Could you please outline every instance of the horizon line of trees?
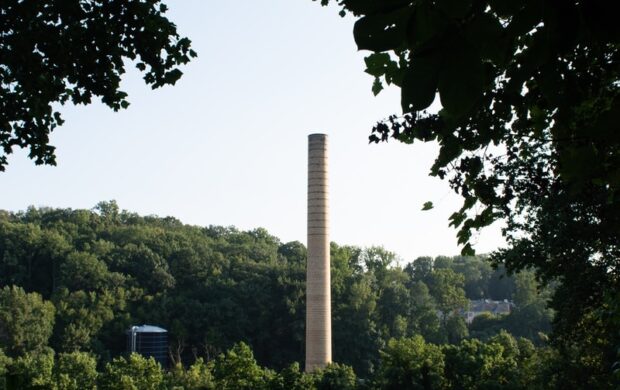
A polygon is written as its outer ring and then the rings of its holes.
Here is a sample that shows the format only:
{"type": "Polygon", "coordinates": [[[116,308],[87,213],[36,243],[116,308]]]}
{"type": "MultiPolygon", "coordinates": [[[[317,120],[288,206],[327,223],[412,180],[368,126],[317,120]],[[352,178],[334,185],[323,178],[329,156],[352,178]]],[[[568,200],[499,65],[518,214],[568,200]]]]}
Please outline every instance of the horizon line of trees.
{"type": "Polygon", "coordinates": [[[504,330],[485,342],[475,339],[464,339],[458,344],[435,345],[427,342],[420,336],[390,340],[382,350],[377,370],[366,378],[358,377],[351,366],[334,362],[311,373],[301,371],[299,363],[294,362],[279,370],[263,367],[256,360],[250,347],[241,341],[209,362],[199,357],[191,366],[176,365],[168,370],[163,369],[152,357],[148,359],[136,353],[118,357],[101,365],[92,353],[79,351],[57,354],[49,347],[37,353],[12,359],[0,354],[0,388],[5,389],[106,390],[127,389],[222,390],[253,389],[276,390],[319,390],[336,389],[340,390],[403,389],[523,389],[562,388],[561,378],[557,374],[562,360],[551,347],[536,347],[526,338],[516,339],[504,330]]]}
{"type": "MultiPolygon", "coordinates": [[[[33,208],[17,213],[0,211],[0,351],[13,363],[3,365],[6,377],[25,371],[18,367],[29,365],[56,366],[66,354],[82,353],[94,358],[99,373],[125,352],[125,331],[133,324],[148,323],[160,325],[169,331],[171,366],[188,370],[198,361],[208,365],[241,341],[247,345],[258,365],[278,373],[303,360],[304,351],[306,247],[298,242],[283,243],[261,228],[245,232],[233,228],[188,226],[171,217],[140,216],[120,209],[114,201],[100,203],[92,210],[33,208]]],[[[531,270],[509,275],[501,265],[494,267],[483,257],[421,257],[402,267],[397,264],[395,254],[380,247],[362,248],[331,243],[333,358],[357,376],[356,385],[376,382],[387,352],[409,339],[413,350],[442,352],[445,362],[464,347],[475,355],[503,334],[522,344],[526,341],[553,367],[562,367],[561,359],[549,341],[553,311],[546,306],[554,287],[540,288],[531,270]],[[516,303],[514,311],[506,316],[481,315],[469,327],[459,313],[471,298],[509,299],[516,303]]],[[[606,383],[605,369],[590,359],[581,372],[556,369],[554,382],[581,383],[578,374],[589,372],[591,380],[606,383]]]]}

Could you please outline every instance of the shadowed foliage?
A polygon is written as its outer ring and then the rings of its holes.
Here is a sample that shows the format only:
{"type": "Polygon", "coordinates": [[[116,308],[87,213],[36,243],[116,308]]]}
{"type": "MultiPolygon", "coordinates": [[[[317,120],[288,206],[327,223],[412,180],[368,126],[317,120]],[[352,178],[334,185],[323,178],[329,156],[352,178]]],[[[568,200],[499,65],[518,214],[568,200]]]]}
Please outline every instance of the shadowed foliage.
{"type": "Polygon", "coordinates": [[[144,81],[155,88],[174,83],[183,75],[178,67],[197,55],[190,47],[190,39],[178,35],[175,25],[164,16],[168,7],[159,0],[84,0],[68,1],[46,0],[29,1],[5,0],[0,6],[0,118],[0,171],[4,170],[13,147],[29,148],[29,156],[38,164],[55,164],[54,147],[49,144],[49,133],[64,122],[57,108],[59,103],[90,104],[93,98],[98,98],[115,111],[128,107],[127,94],[119,89],[121,78],[129,64],[144,73],[144,81]]]}

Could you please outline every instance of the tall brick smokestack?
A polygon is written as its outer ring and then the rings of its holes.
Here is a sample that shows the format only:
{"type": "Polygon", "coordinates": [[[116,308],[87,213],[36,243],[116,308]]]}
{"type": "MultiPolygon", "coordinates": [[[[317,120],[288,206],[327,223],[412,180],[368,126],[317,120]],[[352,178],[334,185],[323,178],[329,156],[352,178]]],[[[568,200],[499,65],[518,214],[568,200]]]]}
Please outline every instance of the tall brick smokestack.
{"type": "Polygon", "coordinates": [[[329,228],[327,134],[310,134],[309,138],[308,159],[308,205],[307,228],[307,268],[306,291],[306,358],[305,371],[310,372],[323,367],[332,360],[331,337],[330,251],[329,228]]]}

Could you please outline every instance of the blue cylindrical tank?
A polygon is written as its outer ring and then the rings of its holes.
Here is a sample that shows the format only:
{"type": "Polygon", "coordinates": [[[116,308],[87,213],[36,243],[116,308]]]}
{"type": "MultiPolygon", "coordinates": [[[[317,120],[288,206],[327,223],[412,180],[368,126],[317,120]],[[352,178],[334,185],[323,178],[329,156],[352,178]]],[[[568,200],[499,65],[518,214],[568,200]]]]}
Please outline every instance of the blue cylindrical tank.
{"type": "Polygon", "coordinates": [[[164,367],[168,367],[168,334],[167,330],[156,326],[148,325],[143,325],[139,326],[133,326],[127,331],[128,339],[127,337],[128,352],[133,352],[138,353],[147,358],[152,357],[164,367]]]}

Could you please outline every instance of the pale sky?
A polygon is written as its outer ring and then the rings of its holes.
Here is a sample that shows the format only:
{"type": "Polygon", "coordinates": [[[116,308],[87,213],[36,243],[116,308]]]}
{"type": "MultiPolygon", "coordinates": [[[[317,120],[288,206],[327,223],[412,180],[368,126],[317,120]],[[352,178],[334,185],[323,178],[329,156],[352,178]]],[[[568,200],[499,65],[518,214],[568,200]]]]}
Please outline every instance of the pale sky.
{"type": "MultiPolygon", "coordinates": [[[[447,183],[427,175],[438,148],[432,144],[403,145],[396,142],[369,146],[367,139],[374,122],[400,111],[399,89],[387,89],[376,98],[371,94],[372,77],[364,73],[364,52],[357,52],[352,33],[353,18],[340,18],[336,7],[325,8],[309,0],[248,0],[242,1],[168,0],[168,17],[176,23],[181,34],[189,37],[199,57],[183,68],[184,75],[176,86],[153,91],[145,86],[138,71],[130,67],[121,88],[129,94],[130,108],[116,113],[101,104],[60,107],[66,123],[52,133],[51,142],[57,149],[57,167],[37,166],[19,149],[10,158],[6,173],[0,173],[0,209],[22,211],[30,205],[91,209],[98,201],[115,199],[121,208],[144,215],[173,216],[190,225],[233,225],[243,230],[263,227],[283,241],[306,240],[306,179],[307,135],[318,131],[330,135],[331,240],[338,243],[362,246],[381,245],[410,261],[421,255],[459,254],[454,228],[448,228],[448,216],[460,206],[460,198],[451,191],[447,183]],[[434,210],[420,211],[425,201],[434,201],[434,210]]],[[[490,227],[481,233],[474,248],[482,254],[504,244],[498,227],[490,227]]]]}

